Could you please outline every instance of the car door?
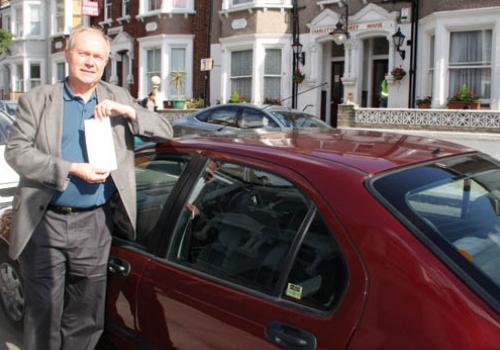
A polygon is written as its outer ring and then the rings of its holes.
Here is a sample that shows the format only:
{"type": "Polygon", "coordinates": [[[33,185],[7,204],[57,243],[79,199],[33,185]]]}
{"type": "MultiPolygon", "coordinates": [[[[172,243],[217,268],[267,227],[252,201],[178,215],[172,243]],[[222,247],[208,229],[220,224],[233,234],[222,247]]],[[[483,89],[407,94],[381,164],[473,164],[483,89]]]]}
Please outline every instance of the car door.
{"type": "Polygon", "coordinates": [[[137,234],[135,239],[131,239],[129,227],[122,224],[127,221],[116,208],[113,214],[115,225],[113,236],[113,244],[110,257],[106,312],[106,334],[105,341],[117,349],[142,349],[147,348],[147,342],[133,340],[140,339],[137,335],[139,331],[138,326],[139,321],[137,311],[137,293],[144,270],[154,254],[156,249],[156,232],[164,223],[164,213],[169,211],[175,199],[179,194],[195,163],[191,156],[179,154],[156,154],[153,148],[137,153],[135,162],[137,193],[137,234]]]}
{"type": "Polygon", "coordinates": [[[190,185],[191,189],[175,214],[176,220],[165,227],[169,239],[164,241],[165,253],[164,257],[153,257],[148,261],[139,284],[137,299],[140,335],[153,349],[274,349],[278,348],[301,349],[345,349],[361,315],[366,289],[366,277],[360,261],[345,233],[314,188],[303,178],[292,170],[268,163],[237,157],[234,161],[229,154],[212,154],[199,177],[190,185]]]}

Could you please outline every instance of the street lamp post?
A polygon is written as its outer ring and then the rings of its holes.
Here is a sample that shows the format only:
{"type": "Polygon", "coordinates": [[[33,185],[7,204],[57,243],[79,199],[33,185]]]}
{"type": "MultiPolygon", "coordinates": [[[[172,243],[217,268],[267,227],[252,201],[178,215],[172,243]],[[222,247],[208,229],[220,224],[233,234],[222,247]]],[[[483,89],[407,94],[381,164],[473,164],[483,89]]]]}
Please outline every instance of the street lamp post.
{"type": "Polygon", "coordinates": [[[292,15],[292,47],[293,51],[292,74],[292,108],[295,109],[297,108],[298,88],[298,82],[293,78],[299,64],[299,55],[302,49],[302,46],[299,41],[299,29],[298,6],[298,0],[293,0],[292,15]]]}

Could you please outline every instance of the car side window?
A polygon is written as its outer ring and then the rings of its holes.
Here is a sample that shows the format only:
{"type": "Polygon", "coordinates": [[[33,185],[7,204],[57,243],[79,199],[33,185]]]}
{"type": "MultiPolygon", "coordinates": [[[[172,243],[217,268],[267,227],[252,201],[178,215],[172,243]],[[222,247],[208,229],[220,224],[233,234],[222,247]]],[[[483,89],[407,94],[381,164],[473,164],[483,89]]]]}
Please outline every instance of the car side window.
{"type": "Polygon", "coordinates": [[[238,108],[231,106],[223,107],[215,109],[207,116],[206,122],[217,125],[224,126],[237,127],[237,118],[238,108]]]}
{"type": "Polygon", "coordinates": [[[196,119],[197,119],[202,122],[208,122],[208,119],[210,115],[211,111],[209,110],[207,111],[205,111],[196,115],[196,119]]]}
{"type": "Polygon", "coordinates": [[[290,274],[288,278],[283,297],[297,303],[314,308],[324,310],[328,310],[338,303],[347,286],[348,276],[348,272],[346,264],[338,245],[327,226],[324,222],[320,215],[316,213],[297,254],[290,274]]]}
{"type": "Polygon", "coordinates": [[[249,288],[267,293],[273,293],[282,271],[292,244],[311,205],[310,201],[289,181],[268,172],[240,165],[210,160],[201,176],[194,187],[176,225],[173,242],[169,254],[169,259],[212,276],[249,288]]]}
{"type": "Polygon", "coordinates": [[[243,129],[262,128],[277,128],[280,126],[276,122],[263,113],[255,109],[249,108],[244,108],[241,116],[238,121],[239,125],[238,126],[243,129]]]}
{"type": "Polygon", "coordinates": [[[137,197],[137,237],[136,242],[146,246],[148,238],[158,222],[162,211],[172,191],[182,174],[189,159],[175,156],[148,154],[137,156],[135,162],[137,197]]]}

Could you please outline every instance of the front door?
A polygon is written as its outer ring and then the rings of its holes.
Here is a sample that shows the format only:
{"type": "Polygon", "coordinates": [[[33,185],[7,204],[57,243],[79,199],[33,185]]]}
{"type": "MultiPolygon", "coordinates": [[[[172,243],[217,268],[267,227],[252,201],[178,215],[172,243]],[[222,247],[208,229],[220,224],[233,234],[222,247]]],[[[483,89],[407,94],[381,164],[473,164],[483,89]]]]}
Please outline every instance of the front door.
{"type": "Polygon", "coordinates": [[[376,108],[380,107],[380,87],[382,82],[385,78],[385,74],[387,73],[388,67],[388,60],[384,59],[379,60],[373,60],[373,66],[372,73],[373,71],[372,82],[372,108],[376,108]]]}
{"type": "Polygon", "coordinates": [[[343,87],[342,78],[344,70],[344,62],[342,61],[340,62],[332,62],[331,93],[331,120],[330,124],[334,127],[337,127],[338,105],[343,102],[343,97],[344,91],[343,87]]]}

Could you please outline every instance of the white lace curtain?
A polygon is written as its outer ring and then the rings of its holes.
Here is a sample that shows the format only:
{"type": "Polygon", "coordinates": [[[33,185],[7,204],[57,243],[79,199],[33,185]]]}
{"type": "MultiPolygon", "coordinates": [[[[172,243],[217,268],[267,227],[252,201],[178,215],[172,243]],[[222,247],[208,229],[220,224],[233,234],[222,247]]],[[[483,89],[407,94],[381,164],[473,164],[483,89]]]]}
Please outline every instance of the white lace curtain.
{"type": "Polygon", "coordinates": [[[252,97],[252,82],[253,52],[252,50],[245,50],[243,51],[235,51],[231,53],[231,92],[236,91],[239,95],[244,97],[247,101],[251,101],[252,97]]]}
{"type": "Polygon", "coordinates": [[[146,84],[146,89],[145,93],[148,94],[152,91],[152,83],[151,78],[156,75],[157,76],[161,76],[161,49],[157,48],[158,49],[151,49],[147,51],[147,55],[146,78],[145,76],[146,84]]]}
{"type": "Polygon", "coordinates": [[[281,63],[282,58],[281,53],[281,49],[266,49],[265,52],[264,92],[264,103],[266,99],[279,100],[281,97],[281,70],[282,72],[281,63]]]}
{"type": "MultiPolygon", "coordinates": [[[[170,67],[170,73],[175,72],[178,70],[183,73],[184,78],[182,86],[180,90],[180,95],[185,95],[186,76],[185,65],[185,48],[171,48],[170,67]]],[[[176,96],[177,92],[176,87],[174,82],[170,81],[169,96],[176,96]]]]}
{"type": "Polygon", "coordinates": [[[453,96],[465,82],[471,91],[485,99],[490,98],[491,74],[491,64],[492,34],[492,30],[480,30],[478,31],[452,32],[450,40],[449,77],[450,75],[449,88],[449,95],[453,96]]]}

